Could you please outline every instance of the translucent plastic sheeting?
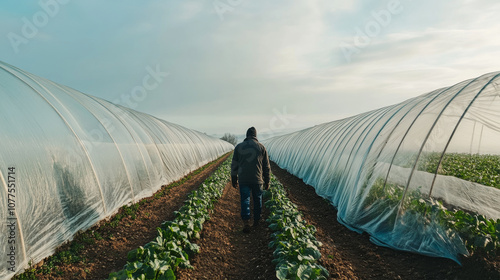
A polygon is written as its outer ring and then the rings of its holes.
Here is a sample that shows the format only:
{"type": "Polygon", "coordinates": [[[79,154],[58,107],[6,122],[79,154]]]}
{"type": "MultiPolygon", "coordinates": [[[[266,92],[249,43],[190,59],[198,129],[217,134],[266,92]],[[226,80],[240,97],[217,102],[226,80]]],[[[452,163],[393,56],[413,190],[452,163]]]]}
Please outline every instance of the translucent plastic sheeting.
{"type": "Polygon", "coordinates": [[[232,150],[233,146],[226,142],[206,135],[109,102],[77,91],[31,74],[4,63],[0,63],[0,168],[0,218],[3,225],[0,230],[0,255],[1,263],[0,278],[4,279],[25,268],[29,262],[36,263],[51,254],[57,246],[70,239],[78,232],[115,213],[121,206],[151,195],[163,185],[178,179],[195,169],[232,150]]]}
{"type": "Polygon", "coordinates": [[[483,215],[489,219],[500,219],[500,102],[499,73],[490,73],[449,87],[437,90],[397,104],[348,118],[319,125],[297,132],[263,141],[273,161],[315,188],[318,194],[328,199],[338,210],[338,220],[353,230],[370,233],[374,242],[397,249],[421,253],[426,255],[450,258],[458,262],[459,255],[468,253],[463,240],[455,231],[446,226],[439,214],[439,210],[454,211],[460,210],[475,215],[483,215]]]}

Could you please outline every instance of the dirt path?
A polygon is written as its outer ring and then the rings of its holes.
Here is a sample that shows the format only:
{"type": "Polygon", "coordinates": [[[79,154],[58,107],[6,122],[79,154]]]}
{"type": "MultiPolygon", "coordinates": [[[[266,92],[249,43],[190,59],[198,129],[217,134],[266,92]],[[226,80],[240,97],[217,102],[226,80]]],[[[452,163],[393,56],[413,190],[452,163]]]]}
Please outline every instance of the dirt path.
{"type": "Polygon", "coordinates": [[[117,226],[113,227],[109,225],[105,226],[90,228],[87,232],[95,231],[94,236],[100,236],[102,239],[93,240],[91,245],[81,241],[81,237],[76,237],[74,242],[61,247],[58,251],[67,250],[77,242],[84,246],[79,256],[83,261],[62,265],[52,268],[50,274],[37,274],[35,279],[59,279],[63,280],[74,279],[107,279],[110,272],[121,270],[126,263],[127,253],[131,250],[144,245],[153,240],[157,235],[157,229],[163,222],[174,218],[174,211],[177,211],[183,204],[190,192],[198,188],[203,181],[210,176],[223,161],[229,156],[227,154],[196,175],[190,174],[191,178],[182,184],[172,188],[167,191],[166,195],[158,198],[150,197],[144,199],[141,206],[136,214],[136,218],[126,217],[121,220],[117,226]]]}
{"type": "Polygon", "coordinates": [[[478,255],[463,260],[463,267],[448,259],[433,258],[377,246],[370,242],[367,234],[361,235],[349,230],[337,221],[337,212],[327,201],[316,195],[314,188],[306,184],[300,179],[290,174],[273,163],[272,170],[275,175],[285,187],[291,200],[296,204],[306,220],[317,227],[317,232],[316,236],[319,241],[323,242],[321,264],[329,270],[332,279],[500,279],[500,259],[487,259],[478,255]]]}
{"type": "MultiPolygon", "coordinates": [[[[191,261],[195,269],[193,270],[182,270],[177,274],[179,280],[206,279],[237,279],[241,280],[254,279],[276,279],[272,257],[273,250],[266,247],[270,241],[270,233],[265,222],[248,234],[244,234],[241,230],[242,224],[239,214],[240,210],[239,201],[239,191],[228,184],[225,189],[223,196],[216,205],[210,220],[206,222],[203,230],[201,239],[196,242],[201,248],[200,254],[196,255],[191,261]]],[[[264,210],[263,217],[267,217],[268,211],[264,210]]]]}

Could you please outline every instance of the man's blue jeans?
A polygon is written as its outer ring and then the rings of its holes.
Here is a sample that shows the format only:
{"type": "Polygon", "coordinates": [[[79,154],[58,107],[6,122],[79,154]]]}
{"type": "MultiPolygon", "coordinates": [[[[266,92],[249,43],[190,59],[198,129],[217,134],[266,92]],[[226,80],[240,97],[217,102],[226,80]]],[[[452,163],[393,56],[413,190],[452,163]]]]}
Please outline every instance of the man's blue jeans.
{"type": "Polygon", "coordinates": [[[254,221],[259,221],[261,217],[262,201],[263,185],[254,184],[256,185],[240,185],[241,210],[241,216],[242,220],[250,220],[250,196],[252,193],[253,203],[254,221]]]}

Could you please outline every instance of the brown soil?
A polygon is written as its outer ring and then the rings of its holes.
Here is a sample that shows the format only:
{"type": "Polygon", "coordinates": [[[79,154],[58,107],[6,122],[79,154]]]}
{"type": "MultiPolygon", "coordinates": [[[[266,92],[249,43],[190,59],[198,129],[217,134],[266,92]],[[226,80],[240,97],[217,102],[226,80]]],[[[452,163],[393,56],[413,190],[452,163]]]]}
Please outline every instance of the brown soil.
{"type": "MultiPolygon", "coordinates": [[[[247,234],[242,232],[242,222],[240,215],[239,191],[228,184],[225,189],[224,194],[217,204],[211,219],[205,223],[201,240],[196,242],[201,248],[200,253],[191,260],[194,270],[182,270],[177,274],[179,280],[204,279],[237,279],[241,280],[252,279],[275,279],[275,271],[272,262],[272,252],[274,251],[267,246],[270,241],[270,231],[264,222],[247,234]]],[[[263,217],[267,217],[268,211],[264,209],[263,213],[263,217]]]]}
{"type": "MultiPolygon", "coordinates": [[[[434,258],[411,253],[398,251],[374,245],[366,234],[361,235],[349,230],[344,226],[337,222],[337,212],[327,201],[317,196],[314,188],[272,163],[273,172],[287,190],[290,198],[299,208],[306,220],[317,228],[316,238],[322,242],[320,263],[329,271],[332,279],[500,279],[500,258],[486,258],[479,254],[463,259],[463,267],[448,259],[434,258]]],[[[194,242],[201,246],[201,252],[191,260],[194,270],[181,270],[177,272],[178,279],[276,279],[272,257],[272,250],[266,246],[270,241],[270,232],[265,222],[248,234],[241,233],[242,224],[239,214],[239,192],[228,184],[222,197],[216,205],[210,220],[205,223],[201,239],[194,242]]],[[[167,195],[159,199],[149,198],[134,221],[126,217],[117,228],[104,227],[101,234],[104,238],[84,250],[83,255],[88,262],[58,267],[65,274],[38,275],[37,279],[106,279],[110,272],[120,270],[126,262],[127,252],[154,239],[157,227],[164,221],[174,219],[173,212],[181,207],[188,193],[197,188],[200,184],[224,160],[220,158],[218,162],[182,185],[170,190],[167,195]]],[[[264,209],[263,218],[267,217],[268,211],[264,209]]]]}
{"type": "MultiPolygon", "coordinates": [[[[126,263],[126,258],[128,252],[153,240],[157,235],[157,228],[165,221],[174,219],[174,211],[177,211],[184,203],[189,193],[198,188],[203,181],[211,175],[215,169],[230,155],[225,155],[196,175],[187,174],[193,177],[180,185],[169,189],[165,196],[158,198],[151,197],[144,199],[143,205],[139,209],[134,220],[130,216],[122,219],[117,227],[105,226],[100,227],[96,226],[86,231],[96,230],[104,238],[101,240],[96,240],[94,244],[86,246],[82,251],[80,256],[87,261],[64,265],[58,267],[59,272],[54,272],[47,275],[40,274],[36,275],[36,279],[59,279],[63,280],[74,279],[107,279],[110,273],[122,269],[126,263]]],[[[71,243],[61,247],[58,251],[64,250],[68,250],[71,243]]],[[[78,240],[77,236],[74,240],[78,240]]]]}

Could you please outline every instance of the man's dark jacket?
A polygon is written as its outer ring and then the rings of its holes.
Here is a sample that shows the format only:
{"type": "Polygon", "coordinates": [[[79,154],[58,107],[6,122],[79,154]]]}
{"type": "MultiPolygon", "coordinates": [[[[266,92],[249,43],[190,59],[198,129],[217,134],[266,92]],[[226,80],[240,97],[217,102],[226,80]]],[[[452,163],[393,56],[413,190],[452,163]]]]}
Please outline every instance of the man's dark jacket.
{"type": "Polygon", "coordinates": [[[257,140],[256,135],[247,134],[247,138],[241,143],[236,146],[233,155],[231,169],[231,173],[233,184],[236,184],[236,177],[240,185],[260,185],[264,184],[264,188],[269,187],[270,177],[270,165],[267,151],[263,145],[257,140]]]}

